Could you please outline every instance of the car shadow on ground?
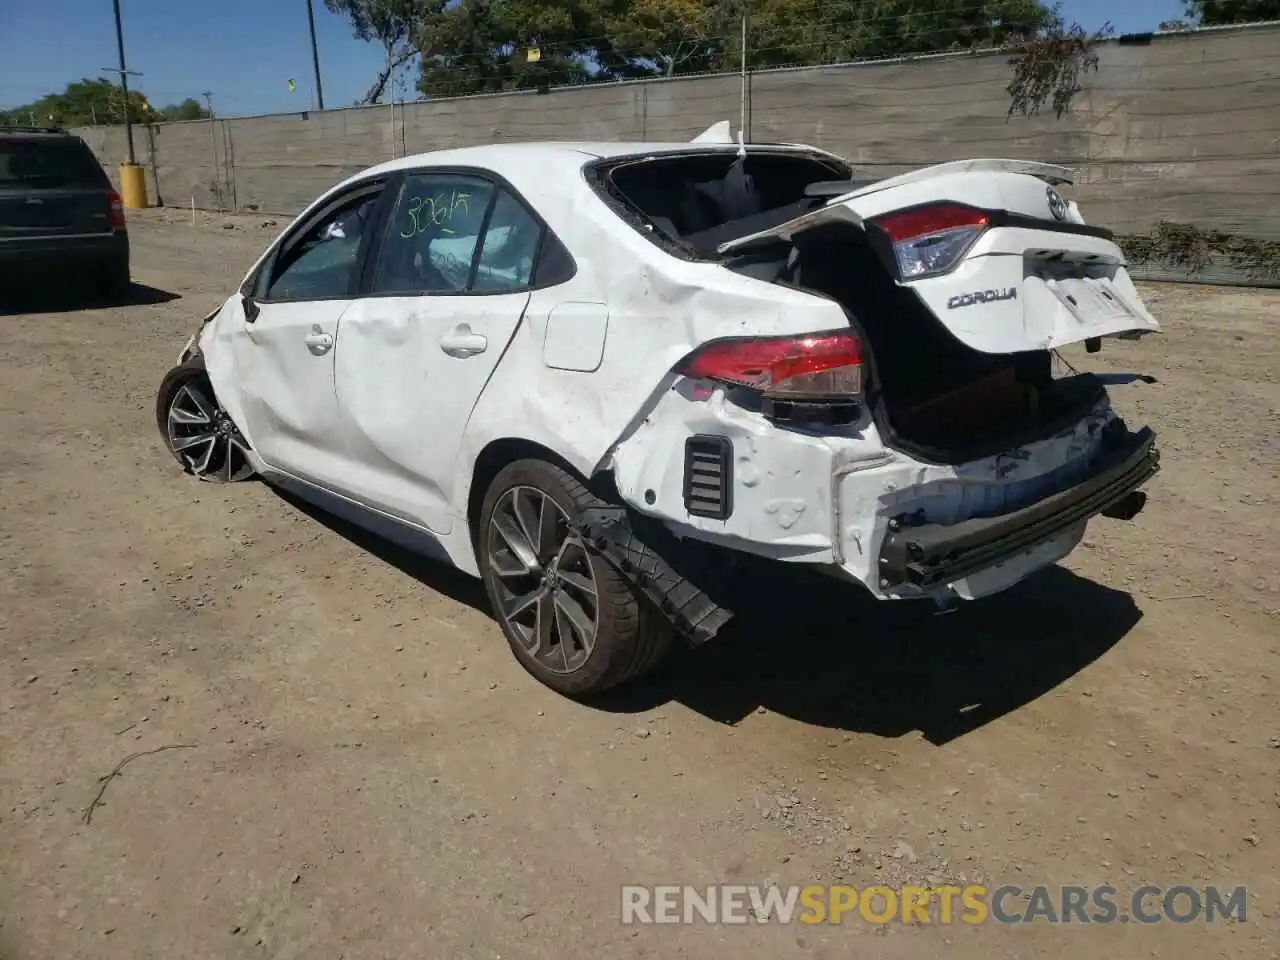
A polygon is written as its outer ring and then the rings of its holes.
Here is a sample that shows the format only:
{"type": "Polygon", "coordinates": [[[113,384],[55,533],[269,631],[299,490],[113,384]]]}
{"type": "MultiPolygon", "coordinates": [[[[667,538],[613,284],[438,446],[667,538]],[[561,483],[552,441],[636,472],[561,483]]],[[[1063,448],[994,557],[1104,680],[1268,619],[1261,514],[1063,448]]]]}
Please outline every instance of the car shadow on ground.
{"type": "Polygon", "coordinates": [[[1037,574],[1003,594],[962,605],[953,613],[935,616],[929,603],[882,603],[840,584],[791,586],[738,615],[722,634],[702,649],[677,649],[654,678],[602,698],[594,705],[617,713],[644,710],[663,702],[677,701],[718,722],[735,723],[759,707],[817,726],[895,738],[917,730],[934,745],[944,744],[1019,708],[1053,689],[1105,654],[1137,624],[1142,615],[1128,594],[1095,583],[1058,566],[1037,574]]]}
{"type": "Polygon", "coordinates": [[[163,304],[180,298],[179,294],[135,282],[121,294],[108,297],[79,284],[68,283],[60,285],[43,286],[38,289],[0,289],[0,316],[74,312],[74,311],[163,304]]]}
{"type": "MultiPolygon", "coordinates": [[[[717,722],[734,724],[761,707],[810,725],[897,738],[918,729],[934,745],[944,744],[1013,711],[1055,688],[1104,655],[1138,623],[1142,615],[1130,596],[1055,566],[996,596],[961,605],[952,613],[937,616],[928,602],[891,603],[874,600],[855,587],[834,581],[789,577],[776,583],[753,584],[743,594],[751,599],[716,639],[696,650],[677,642],[660,670],[620,689],[585,701],[593,708],[610,713],[638,713],[675,701],[717,722]]],[[[437,592],[493,616],[480,581],[336,517],[282,490],[277,495],[313,519],[437,592]]]]}
{"type": "Polygon", "coordinates": [[[481,581],[443,562],[432,559],[352,523],[302,499],[289,491],[271,487],[272,491],[288,504],[368,553],[387,563],[431,589],[488,616],[493,616],[481,581]]]}

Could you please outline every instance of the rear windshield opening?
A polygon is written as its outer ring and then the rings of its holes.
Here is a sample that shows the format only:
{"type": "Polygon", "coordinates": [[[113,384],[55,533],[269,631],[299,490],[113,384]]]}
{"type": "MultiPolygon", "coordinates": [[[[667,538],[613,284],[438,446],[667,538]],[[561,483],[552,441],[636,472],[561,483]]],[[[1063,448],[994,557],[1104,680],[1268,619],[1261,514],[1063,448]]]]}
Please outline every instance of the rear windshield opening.
{"type": "Polygon", "coordinates": [[[107,187],[108,183],[106,176],[92,153],[83,142],[73,139],[42,138],[16,139],[0,137],[0,188],[53,189],[68,187],[107,187]]]}
{"type": "Polygon", "coordinates": [[[640,225],[661,235],[695,256],[712,257],[720,244],[775,226],[822,205],[829,197],[806,195],[806,189],[815,184],[850,180],[851,169],[835,160],[810,154],[771,152],[750,153],[740,160],[735,149],[623,161],[597,170],[601,183],[640,225]]]}

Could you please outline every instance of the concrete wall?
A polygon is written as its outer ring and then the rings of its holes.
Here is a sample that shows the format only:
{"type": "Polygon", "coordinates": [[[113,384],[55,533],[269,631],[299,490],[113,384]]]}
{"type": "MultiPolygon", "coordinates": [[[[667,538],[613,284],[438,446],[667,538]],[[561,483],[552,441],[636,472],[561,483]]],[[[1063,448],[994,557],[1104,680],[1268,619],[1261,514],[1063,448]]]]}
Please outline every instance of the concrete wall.
{"type": "MultiPolygon", "coordinates": [[[[1144,232],[1159,220],[1185,221],[1261,238],[1280,238],[1280,26],[1162,35],[1145,44],[1110,42],[1100,46],[1100,70],[1084,78],[1084,89],[1067,117],[1007,118],[1009,69],[1004,56],[988,54],[754,73],[749,84],[749,134],[752,139],[803,141],[833,150],[886,175],[919,165],[974,156],[1031,158],[1064,164],[1078,171],[1077,197],[1087,218],[1123,232],[1144,232]]],[[[152,168],[151,192],[165,204],[248,209],[291,214],[331,184],[369,165],[405,153],[511,139],[686,141],[714,122],[728,118],[737,127],[742,89],[737,75],[566,88],[543,95],[523,93],[266,117],[159,125],[137,133],[139,160],[152,168]]],[[[117,128],[78,130],[110,166],[125,158],[124,137],[117,128]]]]}

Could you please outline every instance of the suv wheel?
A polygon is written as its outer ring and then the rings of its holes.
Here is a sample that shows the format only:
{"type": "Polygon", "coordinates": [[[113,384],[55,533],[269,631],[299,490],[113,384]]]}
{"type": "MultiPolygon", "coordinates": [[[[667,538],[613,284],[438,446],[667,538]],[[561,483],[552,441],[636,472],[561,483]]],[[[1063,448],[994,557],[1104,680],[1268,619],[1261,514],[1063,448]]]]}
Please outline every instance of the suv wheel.
{"type": "Polygon", "coordinates": [[[506,466],[492,482],[484,498],[477,538],[479,560],[486,591],[496,617],[517,659],[536,679],[559,692],[573,697],[601,692],[636,677],[654,667],[670,645],[673,631],[657,612],[639,598],[611,565],[589,552],[568,521],[580,509],[604,504],[573,476],[553,464],[539,460],[521,460],[506,466]]]}
{"type": "Polygon", "coordinates": [[[130,290],[131,282],[129,265],[128,261],[108,260],[100,264],[95,278],[97,291],[103,297],[114,300],[122,297],[130,290]]]}

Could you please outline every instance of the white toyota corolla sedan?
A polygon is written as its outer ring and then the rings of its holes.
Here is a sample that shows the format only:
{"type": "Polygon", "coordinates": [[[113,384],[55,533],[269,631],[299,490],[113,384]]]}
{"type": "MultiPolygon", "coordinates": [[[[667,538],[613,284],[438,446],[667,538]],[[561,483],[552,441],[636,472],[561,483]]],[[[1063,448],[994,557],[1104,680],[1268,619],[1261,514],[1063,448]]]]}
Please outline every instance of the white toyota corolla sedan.
{"type": "Polygon", "coordinates": [[[368,528],[482,578],[495,615],[520,662],[539,680],[571,696],[602,690],[646,671],[677,636],[701,644],[733,615],[732,567],[805,568],[837,576],[881,599],[926,598],[945,605],[998,592],[1070,553],[1095,515],[1131,520],[1146,500],[1139,488],[1159,467],[1152,430],[1133,430],[1111,410],[1104,381],[1091,374],[1055,376],[1054,348],[1157,331],[1108,231],[1087,224],[1056,188],[1071,181],[1067,169],[1024,161],[972,159],[875,181],[832,153],[794,144],[733,145],[720,132],[687,144],[505,144],[409,156],[362,172],[317,198],[264,252],[233,296],[203,322],[158,390],[157,421],[171,451],[187,471],[207,480],[264,479],[368,528]]]}

